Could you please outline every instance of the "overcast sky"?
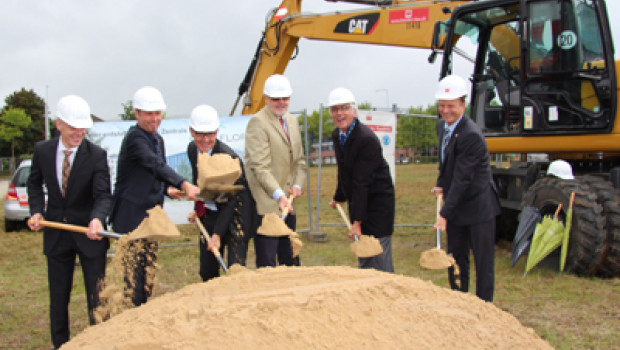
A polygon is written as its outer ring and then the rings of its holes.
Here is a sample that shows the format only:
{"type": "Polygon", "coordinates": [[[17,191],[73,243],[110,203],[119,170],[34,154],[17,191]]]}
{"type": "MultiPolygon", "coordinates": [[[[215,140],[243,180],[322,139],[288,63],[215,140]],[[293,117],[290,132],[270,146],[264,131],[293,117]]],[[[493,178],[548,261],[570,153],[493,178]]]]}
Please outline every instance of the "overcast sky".
{"type": "MultiPolygon", "coordinates": [[[[40,96],[47,99],[53,112],[59,98],[68,94],[79,94],[89,102],[93,114],[104,119],[117,119],[122,110],[121,103],[131,99],[135,90],[144,85],[153,85],[162,91],[167,104],[169,117],[186,117],[197,104],[210,104],[222,115],[228,115],[235,101],[239,84],[244,76],[264,27],[266,12],[279,5],[279,1],[259,0],[218,0],[175,1],[153,0],[98,1],[56,0],[52,1],[2,0],[0,4],[0,98],[2,107],[6,96],[21,88],[32,89],[40,96]]],[[[294,91],[291,102],[291,110],[317,110],[320,103],[325,103],[330,90],[339,86],[350,87],[359,102],[370,102],[373,106],[382,107],[396,103],[400,107],[432,104],[439,70],[439,58],[433,66],[426,62],[430,51],[359,44],[326,42],[300,39],[298,58],[290,63],[285,73],[291,81],[294,91]]],[[[301,10],[320,13],[365,6],[314,0],[304,0],[301,10]]],[[[620,12],[620,0],[607,1],[609,12],[613,18],[620,12]]],[[[617,50],[620,34],[620,22],[617,18],[611,22],[617,50]]]]}

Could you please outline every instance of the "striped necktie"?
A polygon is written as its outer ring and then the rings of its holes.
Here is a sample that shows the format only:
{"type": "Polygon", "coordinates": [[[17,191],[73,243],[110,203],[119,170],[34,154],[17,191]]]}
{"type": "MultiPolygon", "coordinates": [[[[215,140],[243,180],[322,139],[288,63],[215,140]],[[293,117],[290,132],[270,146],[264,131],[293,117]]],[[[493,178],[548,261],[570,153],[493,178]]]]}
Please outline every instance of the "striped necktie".
{"type": "Polygon", "coordinates": [[[442,152],[441,156],[442,162],[443,163],[445,159],[445,150],[449,142],[450,138],[450,131],[447,127],[446,129],[445,127],[442,142],[442,152]]]}
{"type": "Polygon", "coordinates": [[[289,135],[286,127],[285,124],[283,117],[279,117],[280,124],[281,124],[285,134],[288,140],[290,141],[289,135]]]}
{"type": "Polygon", "coordinates": [[[65,197],[66,189],[67,189],[68,179],[70,171],[70,156],[73,152],[70,150],[65,150],[63,151],[64,155],[64,158],[62,168],[62,184],[61,182],[62,189],[62,196],[65,197]]]}

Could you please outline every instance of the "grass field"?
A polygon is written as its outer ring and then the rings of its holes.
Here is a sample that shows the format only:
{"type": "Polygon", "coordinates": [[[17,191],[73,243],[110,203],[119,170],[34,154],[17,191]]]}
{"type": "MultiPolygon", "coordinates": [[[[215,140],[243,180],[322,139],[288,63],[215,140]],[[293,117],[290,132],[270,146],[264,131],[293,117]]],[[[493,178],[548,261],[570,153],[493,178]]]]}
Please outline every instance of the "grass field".
{"type": "MultiPolygon", "coordinates": [[[[620,279],[581,278],[547,269],[535,269],[523,278],[524,258],[514,268],[510,268],[510,242],[498,242],[496,249],[496,289],[494,305],[512,314],[524,325],[531,328],[557,349],[611,349],[620,347],[620,279]]],[[[0,349],[10,348],[29,349],[51,348],[49,332],[47,277],[45,258],[42,252],[42,234],[23,231],[15,233],[0,232],[0,349]]],[[[412,225],[396,227],[393,239],[393,255],[396,273],[431,281],[442,287],[448,287],[447,272],[422,270],[419,265],[420,252],[435,246],[435,236],[431,228],[422,226],[433,222],[435,205],[430,193],[436,174],[436,165],[405,164],[397,166],[397,203],[396,223],[412,225]]],[[[179,245],[160,250],[160,269],[155,294],[160,295],[200,281],[198,274],[198,250],[196,245],[179,245]]],[[[349,240],[344,226],[326,225],[318,229],[328,234],[329,241],[325,243],[312,242],[305,238],[301,256],[302,266],[341,265],[356,266],[356,259],[348,250],[349,240]]],[[[72,334],[77,334],[87,326],[85,297],[81,270],[77,267],[70,309],[72,334]]],[[[335,167],[324,167],[321,182],[320,214],[322,224],[342,223],[338,213],[327,206],[335,185],[335,167]]],[[[308,230],[307,199],[303,197],[295,203],[298,214],[298,230],[308,230]]],[[[173,243],[188,243],[197,241],[197,230],[191,225],[181,225],[182,237],[173,243]]],[[[317,168],[312,168],[312,200],[316,203],[317,168]]],[[[250,247],[248,267],[254,268],[253,251],[250,247]]]]}

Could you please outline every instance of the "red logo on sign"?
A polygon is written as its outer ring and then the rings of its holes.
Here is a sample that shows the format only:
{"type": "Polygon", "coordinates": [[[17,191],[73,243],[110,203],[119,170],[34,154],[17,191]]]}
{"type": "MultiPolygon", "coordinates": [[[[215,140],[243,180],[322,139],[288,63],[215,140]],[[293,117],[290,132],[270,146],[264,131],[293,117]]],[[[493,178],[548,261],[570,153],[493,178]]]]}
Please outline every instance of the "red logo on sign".
{"type": "Polygon", "coordinates": [[[366,119],[367,121],[371,121],[372,119],[372,115],[366,115],[366,119]]]}
{"type": "Polygon", "coordinates": [[[429,19],[429,8],[420,8],[418,9],[413,9],[395,10],[389,12],[389,23],[392,24],[406,23],[417,22],[427,22],[429,19]]]}

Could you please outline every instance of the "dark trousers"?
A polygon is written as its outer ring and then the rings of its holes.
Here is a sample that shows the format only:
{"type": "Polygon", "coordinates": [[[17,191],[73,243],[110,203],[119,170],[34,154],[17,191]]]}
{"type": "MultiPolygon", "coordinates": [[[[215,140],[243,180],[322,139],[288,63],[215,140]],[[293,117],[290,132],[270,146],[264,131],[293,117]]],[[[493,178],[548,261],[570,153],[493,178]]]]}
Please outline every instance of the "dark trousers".
{"type": "Polygon", "coordinates": [[[148,278],[149,270],[153,272],[156,267],[158,248],[158,243],[153,241],[141,240],[129,242],[128,253],[123,264],[125,268],[125,281],[126,285],[125,292],[129,294],[133,304],[136,306],[146,303],[147,299],[152,295],[154,284],[154,280],[148,278]]]}
{"type": "Polygon", "coordinates": [[[61,247],[61,252],[47,255],[48,275],[48,280],[50,295],[50,323],[52,343],[56,349],[69,340],[70,336],[69,319],[69,305],[72,287],[76,256],[79,256],[80,263],[82,270],[85,284],[87,304],[90,324],[95,324],[93,311],[99,304],[99,292],[100,286],[99,281],[103,279],[105,274],[106,258],[106,250],[103,250],[103,254],[99,254],[93,257],[87,257],[75,248],[73,242],[69,239],[61,239],[60,244],[66,245],[61,247]]]}
{"type": "Polygon", "coordinates": [[[453,256],[460,270],[460,287],[455,283],[454,269],[449,267],[449,280],[452,289],[467,292],[469,288],[469,276],[470,264],[469,260],[470,248],[473,252],[476,274],[476,294],[480,299],[491,302],[493,300],[494,288],[494,261],[495,227],[495,217],[491,220],[476,224],[464,226],[451,225],[448,220],[447,229],[448,246],[447,252],[453,256]]]}
{"type": "MultiPolygon", "coordinates": [[[[225,248],[228,250],[227,263],[229,267],[235,264],[239,264],[245,266],[248,246],[248,241],[245,237],[243,231],[237,232],[227,232],[222,239],[222,233],[218,233],[221,239],[220,253],[223,257],[225,248]]],[[[199,241],[200,261],[199,273],[203,281],[205,281],[220,276],[220,265],[217,259],[213,253],[207,249],[208,247],[206,240],[201,232],[199,241]]],[[[200,219],[210,236],[214,233],[213,229],[217,218],[217,212],[213,211],[207,210],[206,214],[200,219]]]]}
{"type": "MultiPolygon", "coordinates": [[[[280,237],[272,237],[258,234],[254,237],[254,241],[256,256],[256,266],[257,268],[269,266],[274,267],[276,266],[276,260],[279,265],[294,266],[300,266],[299,256],[295,258],[292,257],[293,254],[290,240],[288,236],[280,237]]],[[[296,228],[296,215],[289,215],[285,218],[285,222],[288,227],[294,231],[296,228]]],[[[259,227],[262,222],[263,216],[259,216],[259,227]]]]}

